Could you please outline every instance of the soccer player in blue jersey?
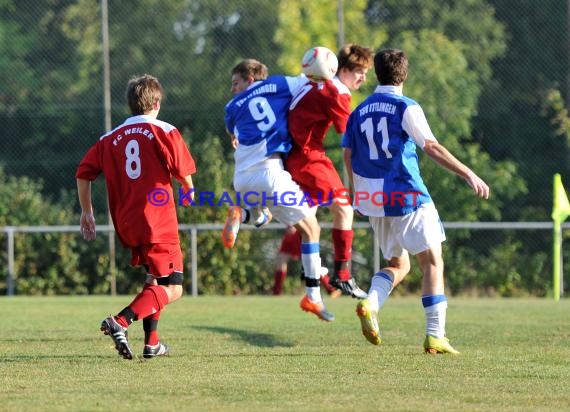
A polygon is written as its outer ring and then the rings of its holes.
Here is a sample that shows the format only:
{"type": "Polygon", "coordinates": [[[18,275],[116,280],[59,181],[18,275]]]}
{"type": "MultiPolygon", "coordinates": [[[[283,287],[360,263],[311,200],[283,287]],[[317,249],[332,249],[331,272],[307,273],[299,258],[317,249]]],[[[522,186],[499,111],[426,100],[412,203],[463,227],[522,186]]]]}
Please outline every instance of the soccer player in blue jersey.
{"type": "Polygon", "coordinates": [[[447,300],[444,290],[442,247],[445,235],[438,213],[420,174],[416,147],[420,147],[431,159],[441,166],[464,179],[477,196],[487,199],[489,195],[489,187],[485,182],[437,141],[430,128],[423,111],[417,102],[403,95],[403,86],[408,74],[408,58],[402,50],[388,49],[377,53],[374,58],[375,73],[379,84],[374,92],[351,113],[342,143],[345,163],[354,192],[354,208],[359,214],[367,215],[388,265],[373,276],[367,299],[358,302],[356,311],[361,323],[362,333],[371,344],[379,345],[381,340],[377,317],[378,312],[395,286],[399,284],[410,270],[409,254],[415,255],[422,271],[422,299],[426,320],[425,352],[459,354],[451,345],[445,335],[447,300]]]}
{"type": "MultiPolygon", "coordinates": [[[[306,294],[300,302],[301,309],[313,313],[322,320],[329,321],[334,320],[334,315],[326,310],[320,291],[320,278],[321,262],[319,246],[320,228],[315,215],[316,208],[311,208],[299,186],[283,166],[282,156],[291,150],[291,140],[288,130],[287,117],[292,98],[309,80],[304,76],[291,77],[280,75],[267,76],[267,67],[254,59],[246,59],[232,69],[232,92],[236,93],[225,108],[225,124],[236,149],[234,155],[235,164],[233,184],[236,191],[247,196],[245,206],[267,207],[274,218],[287,225],[295,227],[302,235],[301,260],[305,274],[306,294]]],[[[249,210],[236,205],[230,208],[222,237],[226,245],[233,245],[240,223],[247,221],[249,210]]]]}

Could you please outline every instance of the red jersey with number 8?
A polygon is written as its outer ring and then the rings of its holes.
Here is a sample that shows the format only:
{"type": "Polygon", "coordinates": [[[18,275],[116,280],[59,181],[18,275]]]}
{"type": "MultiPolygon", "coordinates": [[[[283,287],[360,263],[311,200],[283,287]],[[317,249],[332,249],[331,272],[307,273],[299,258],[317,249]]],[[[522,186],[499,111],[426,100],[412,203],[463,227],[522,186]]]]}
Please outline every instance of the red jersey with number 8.
{"type": "Polygon", "coordinates": [[[119,238],[124,246],[131,248],[142,244],[159,243],[179,243],[176,203],[173,192],[172,178],[181,179],[196,172],[195,163],[178,129],[167,123],[146,115],[137,115],[129,118],[121,125],[102,136],[96,144],[92,146],[78,166],[76,177],[93,181],[103,172],[106,182],[111,216],[119,238]]]}

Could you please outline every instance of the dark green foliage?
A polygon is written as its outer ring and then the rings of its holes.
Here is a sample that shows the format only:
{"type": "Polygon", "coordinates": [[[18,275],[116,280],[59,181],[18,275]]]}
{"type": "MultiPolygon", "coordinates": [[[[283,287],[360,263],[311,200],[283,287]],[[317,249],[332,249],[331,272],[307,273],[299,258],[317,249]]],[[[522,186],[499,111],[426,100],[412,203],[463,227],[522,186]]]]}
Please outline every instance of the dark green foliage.
{"type": "MultiPolygon", "coordinates": [[[[570,184],[568,115],[565,106],[568,67],[567,32],[567,10],[554,0],[509,2],[505,0],[385,1],[345,1],[345,42],[360,42],[373,48],[400,47],[410,55],[410,74],[404,92],[421,103],[436,137],[458,157],[490,183],[492,196],[488,202],[476,199],[463,181],[443,170],[420,153],[423,174],[443,221],[549,221],[552,173],[560,172],[568,189],[570,184]]],[[[180,128],[199,167],[194,181],[197,191],[232,194],[233,152],[223,126],[224,105],[230,98],[230,70],[241,58],[254,57],[268,64],[271,73],[297,70],[300,51],[316,42],[333,48],[337,33],[334,7],[322,0],[283,3],[272,0],[109,1],[112,122],[114,126],[128,116],[124,95],[127,79],[146,72],[158,76],[166,91],[160,118],[180,128]]],[[[77,225],[79,220],[74,174],[81,157],[104,131],[103,74],[100,3],[91,0],[27,1],[3,0],[0,4],[0,113],[3,135],[0,144],[0,225],[77,225]]],[[[452,230],[444,247],[448,290],[455,294],[546,295],[551,285],[551,232],[452,230]]],[[[97,241],[86,244],[77,233],[16,234],[17,294],[107,294],[111,288],[108,236],[100,232],[97,241]]],[[[224,250],[217,231],[199,231],[197,256],[187,255],[187,265],[197,258],[200,293],[244,294],[269,292],[273,276],[273,261],[282,231],[242,231],[235,250],[224,250]]],[[[355,237],[353,271],[359,283],[366,286],[373,271],[373,248],[370,230],[358,229],[355,237]]],[[[144,278],[144,271],[128,267],[130,255],[116,241],[117,293],[135,293],[144,278]]],[[[228,204],[179,208],[180,223],[223,223],[228,204]]],[[[105,187],[102,176],[94,183],[93,194],[98,225],[107,224],[105,187]]],[[[418,293],[422,281],[416,264],[397,293],[418,293]]],[[[341,171],[342,157],[338,135],[331,133],[325,146],[341,171]]],[[[303,289],[298,278],[299,262],[292,263],[285,291],[295,293],[303,289]]],[[[375,88],[373,69],[361,91],[352,95],[355,104],[375,88]]],[[[322,258],[331,266],[330,232],[323,230],[322,258]]],[[[2,247],[0,294],[6,291],[7,255],[2,247]]],[[[185,252],[190,248],[189,233],[180,234],[185,252]]],[[[568,273],[570,257],[564,250],[564,267],[568,273]]],[[[331,222],[325,210],[318,215],[323,222],[331,222]]],[[[184,286],[191,288],[188,270],[184,286]]],[[[7,235],[0,234],[3,245],[7,235]]]]}

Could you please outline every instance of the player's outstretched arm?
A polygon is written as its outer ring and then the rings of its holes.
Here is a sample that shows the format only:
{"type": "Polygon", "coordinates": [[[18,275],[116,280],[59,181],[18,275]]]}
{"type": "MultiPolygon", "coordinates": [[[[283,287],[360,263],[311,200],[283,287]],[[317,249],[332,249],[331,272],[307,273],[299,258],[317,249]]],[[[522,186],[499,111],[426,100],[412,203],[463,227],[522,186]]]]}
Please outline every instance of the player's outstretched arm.
{"type": "Polygon", "coordinates": [[[80,221],[80,228],[83,238],[88,241],[93,241],[96,237],[96,228],[91,199],[91,181],[77,178],[78,195],[79,201],[82,211],[80,221]]]}
{"type": "Polygon", "coordinates": [[[443,146],[439,142],[431,140],[426,140],[423,151],[432,159],[441,166],[465,179],[476,195],[485,199],[488,199],[490,190],[489,186],[477,175],[469,168],[460,161],[454,156],[443,146]]]}
{"type": "MultiPolygon", "coordinates": [[[[194,190],[193,180],[191,175],[188,175],[184,177],[179,179],[178,180],[181,185],[186,193],[190,193],[190,198],[193,202],[194,198],[194,190]]],[[[184,206],[188,206],[192,203],[184,199],[184,206]]]]}

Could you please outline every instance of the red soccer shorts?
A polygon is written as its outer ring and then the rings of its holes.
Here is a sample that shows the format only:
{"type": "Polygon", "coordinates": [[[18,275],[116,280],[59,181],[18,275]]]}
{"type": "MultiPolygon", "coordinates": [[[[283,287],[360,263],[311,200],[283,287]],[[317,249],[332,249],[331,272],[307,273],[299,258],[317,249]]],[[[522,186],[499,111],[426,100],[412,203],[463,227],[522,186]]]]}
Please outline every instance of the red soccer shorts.
{"type": "Polygon", "coordinates": [[[344,188],[344,185],[331,160],[326,156],[324,152],[317,151],[313,151],[307,154],[296,152],[292,152],[286,160],[285,167],[304,192],[306,192],[316,206],[323,205],[328,205],[331,199],[335,197],[336,191],[344,188]]]}
{"type": "Polygon", "coordinates": [[[132,256],[131,261],[131,266],[144,266],[148,274],[157,277],[169,276],[174,272],[183,272],[183,255],[179,244],[145,244],[131,249],[132,256]]]}

